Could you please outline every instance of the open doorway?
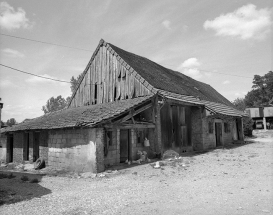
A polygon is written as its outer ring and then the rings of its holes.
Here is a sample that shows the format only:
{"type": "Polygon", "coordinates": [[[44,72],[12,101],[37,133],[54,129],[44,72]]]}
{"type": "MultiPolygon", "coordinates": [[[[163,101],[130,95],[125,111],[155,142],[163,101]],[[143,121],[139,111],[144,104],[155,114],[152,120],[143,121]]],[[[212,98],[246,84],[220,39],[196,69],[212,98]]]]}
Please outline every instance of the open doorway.
{"type": "Polygon", "coordinates": [[[11,163],[12,161],[13,163],[13,136],[14,135],[10,134],[8,136],[8,141],[7,156],[7,162],[11,163]]]}
{"type": "Polygon", "coordinates": [[[35,162],[39,157],[39,141],[40,133],[38,132],[34,132],[34,136],[33,149],[33,161],[35,162]]]}
{"type": "Polygon", "coordinates": [[[23,152],[23,160],[24,160],[28,161],[29,159],[29,133],[25,133],[24,135],[24,139],[23,152]]]}
{"type": "Polygon", "coordinates": [[[128,129],[124,129],[120,130],[120,163],[122,163],[126,161],[127,160],[129,161],[131,158],[131,154],[130,150],[131,152],[130,135],[130,130],[128,129]]]}
{"type": "Polygon", "coordinates": [[[215,129],[216,143],[216,147],[219,146],[223,145],[222,144],[222,123],[217,123],[216,121],[215,125],[215,129]]]}

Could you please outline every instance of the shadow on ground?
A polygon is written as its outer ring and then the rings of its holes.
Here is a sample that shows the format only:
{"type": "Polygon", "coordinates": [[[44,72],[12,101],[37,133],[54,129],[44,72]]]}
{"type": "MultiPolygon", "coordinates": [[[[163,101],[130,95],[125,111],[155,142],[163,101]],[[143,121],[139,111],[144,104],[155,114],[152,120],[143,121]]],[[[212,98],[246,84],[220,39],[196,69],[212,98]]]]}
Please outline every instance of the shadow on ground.
{"type": "Polygon", "coordinates": [[[4,171],[0,171],[0,206],[6,204],[12,204],[18,202],[25,201],[29,200],[33,198],[39,198],[43,196],[51,193],[51,190],[45,188],[39,184],[41,181],[44,175],[38,174],[33,174],[22,172],[4,171]]]}

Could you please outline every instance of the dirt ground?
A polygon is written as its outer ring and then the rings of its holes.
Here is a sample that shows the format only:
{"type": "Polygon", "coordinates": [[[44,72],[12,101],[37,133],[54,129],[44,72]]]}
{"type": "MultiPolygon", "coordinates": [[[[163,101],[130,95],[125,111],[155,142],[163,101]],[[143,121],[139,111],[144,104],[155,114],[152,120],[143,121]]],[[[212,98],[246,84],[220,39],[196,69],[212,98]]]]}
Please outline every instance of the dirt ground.
{"type": "MultiPolygon", "coordinates": [[[[138,165],[111,173],[101,174],[92,178],[78,178],[77,174],[72,177],[65,177],[44,175],[27,175],[31,178],[38,178],[40,183],[21,182],[22,173],[14,173],[15,177],[10,179],[6,178],[0,179],[0,198],[6,196],[0,207],[0,215],[23,214],[150,214],[185,214],[189,215],[206,214],[226,214],[230,215],[243,214],[251,215],[266,214],[273,214],[273,132],[255,132],[256,138],[247,139],[247,144],[233,146],[225,148],[220,148],[204,153],[197,153],[185,156],[181,159],[170,161],[165,161],[160,169],[153,168],[151,164],[138,165]]],[[[0,171],[5,170],[1,167],[0,171]]]]}

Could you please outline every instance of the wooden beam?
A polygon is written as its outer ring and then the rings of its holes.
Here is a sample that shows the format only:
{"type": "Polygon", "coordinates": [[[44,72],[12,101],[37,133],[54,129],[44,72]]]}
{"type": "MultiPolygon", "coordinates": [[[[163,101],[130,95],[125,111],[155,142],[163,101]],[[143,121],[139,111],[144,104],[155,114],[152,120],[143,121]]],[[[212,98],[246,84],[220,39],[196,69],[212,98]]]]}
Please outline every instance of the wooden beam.
{"type": "Polygon", "coordinates": [[[124,122],[129,119],[133,116],[138,115],[136,114],[140,113],[149,108],[152,107],[152,103],[149,103],[149,104],[143,107],[136,110],[135,110],[123,118],[118,121],[117,122],[117,123],[124,122]]]}
{"type": "Polygon", "coordinates": [[[136,124],[117,124],[105,125],[103,126],[107,129],[117,129],[115,128],[123,129],[127,129],[142,128],[155,128],[155,124],[151,123],[147,123],[143,124],[138,123],[136,124]]]}

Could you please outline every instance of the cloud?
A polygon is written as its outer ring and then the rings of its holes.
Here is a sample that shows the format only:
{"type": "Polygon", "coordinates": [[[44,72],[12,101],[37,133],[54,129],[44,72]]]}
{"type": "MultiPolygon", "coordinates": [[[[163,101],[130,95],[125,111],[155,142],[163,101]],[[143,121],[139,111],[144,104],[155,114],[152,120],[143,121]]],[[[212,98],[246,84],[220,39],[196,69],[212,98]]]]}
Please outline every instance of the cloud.
{"type": "Polygon", "coordinates": [[[1,88],[16,87],[18,86],[9,80],[0,80],[0,84],[1,88]]]}
{"type": "Polygon", "coordinates": [[[234,94],[236,95],[234,96],[241,96],[239,97],[244,96],[248,93],[246,92],[238,92],[234,94]]]}
{"type": "MultiPolygon", "coordinates": [[[[202,64],[195,58],[190,58],[186,60],[176,69],[186,75],[191,77],[195,79],[199,79],[203,76],[199,69],[196,67],[198,67],[202,64]]],[[[209,73],[205,75],[209,76],[209,73]]]]}
{"type": "Polygon", "coordinates": [[[181,67],[186,67],[191,68],[192,67],[196,67],[200,66],[200,62],[195,58],[190,58],[186,60],[181,64],[181,67]]]}
{"type": "Polygon", "coordinates": [[[52,79],[54,79],[61,80],[57,78],[49,75],[47,74],[43,74],[45,75],[40,75],[45,78],[40,78],[42,77],[33,76],[27,79],[26,78],[26,82],[34,84],[41,83],[56,83],[63,86],[64,85],[66,85],[70,83],[59,82],[51,80],[49,80],[52,79]],[[44,79],[47,78],[51,78],[50,79],[44,79]]]}
{"type": "Polygon", "coordinates": [[[228,80],[226,80],[221,83],[225,85],[230,83],[230,81],[228,80]]]}
{"type": "Polygon", "coordinates": [[[170,24],[172,23],[168,20],[164,20],[162,23],[163,26],[169,30],[171,29],[170,24]]]}
{"type": "Polygon", "coordinates": [[[11,49],[9,48],[5,48],[7,49],[2,49],[1,51],[4,55],[8,57],[19,58],[23,58],[25,55],[22,53],[16,50],[11,49]]]}
{"type": "Polygon", "coordinates": [[[233,12],[221,15],[213,20],[206,20],[203,26],[206,30],[211,29],[215,30],[217,36],[231,36],[238,37],[244,40],[249,39],[256,39],[260,40],[265,38],[270,31],[270,27],[272,22],[271,19],[271,13],[270,9],[266,8],[261,9],[257,10],[255,5],[249,4],[239,8],[233,12]]]}
{"type": "Polygon", "coordinates": [[[12,30],[21,28],[28,29],[32,27],[33,25],[34,24],[30,22],[28,18],[26,18],[26,13],[22,8],[18,8],[17,11],[11,6],[6,2],[1,2],[0,5],[0,25],[1,29],[3,29],[12,30]]]}

